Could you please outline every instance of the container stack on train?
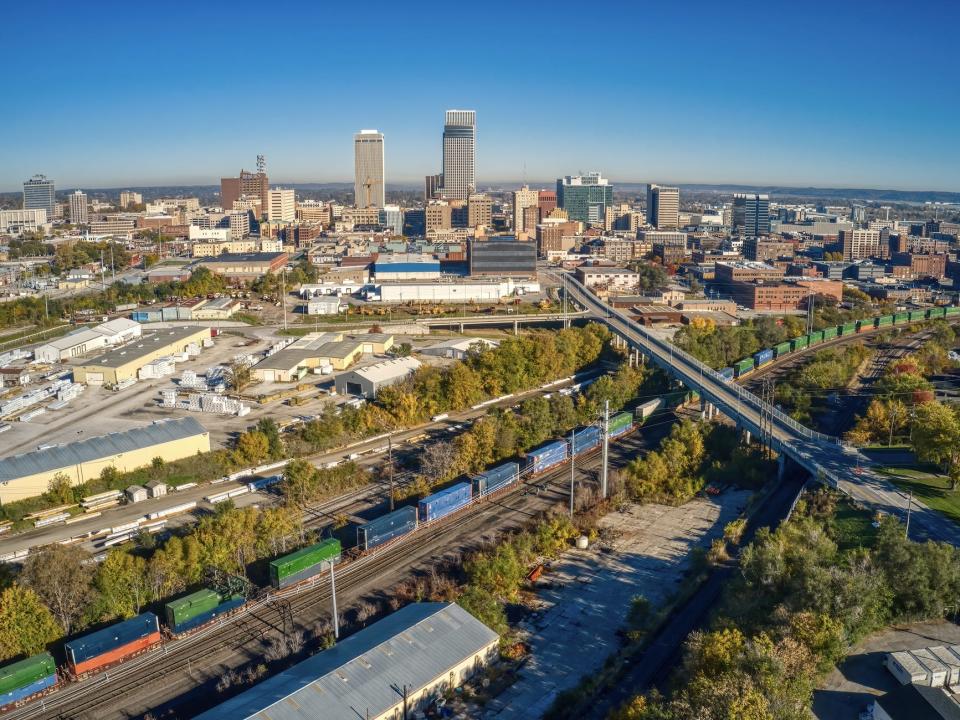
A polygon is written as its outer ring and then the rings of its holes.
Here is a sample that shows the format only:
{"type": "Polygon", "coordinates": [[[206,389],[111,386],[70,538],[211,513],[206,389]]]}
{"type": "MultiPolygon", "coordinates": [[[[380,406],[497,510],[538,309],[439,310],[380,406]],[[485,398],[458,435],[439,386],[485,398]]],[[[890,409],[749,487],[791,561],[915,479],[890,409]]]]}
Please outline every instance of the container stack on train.
{"type": "Polygon", "coordinates": [[[88,673],[104,669],[140,653],[161,641],[158,617],[150,611],[132,618],[109,626],[66,643],[65,647],[68,668],[72,675],[78,677],[88,673]]]}
{"type": "Polygon", "coordinates": [[[164,605],[166,623],[171,632],[175,635],[186,633],[196,629],[241,607],[245,602],[245,598],[241,596],[234,596],[224,599],[218,592],[205,588],[167,603],[164,605]]]}
{"type": "Polygon", "coordinates": [[[472,499],[472,487],[470,482],[462,482],[421,499],[418,506],[418,516],[420,522],[430,522],[450,514],[468,505],[472,499]]]}
{"type": "Polygon", "coordinates": [[[370,521],[357,527],[357,546],[365,551],[384,544],[416,529],[417,525],[417,508],[413,506],[405,506],[370,521]]]}
{"type": "Polygon", "coordinates": [[[58,680],[55,661],[50,653],[44,652],[13,663],[0,668],[0,707],[8,707],[27,700],[56,686],[58,680]]]}
{"type": "Polygon", "coordinates": [[[526,459],[525,470],[532,474],[538,474],[565,462],[568,456],[568,444],[563,439],[546,443],[526,453],[526,459]]]}
{"type": "Polygon", "coordinates": [[[472,477],[473,487],[473,493],[475,497],[482,497],[508,486],[518,481],[520,473],[520,465],[515,462],[507,462],[472,477]]]}
{"type": "Polygon", "coordinates": [[[610,440],[619,437],[633,430],[633,418],[629,412],[621,412],[609,417],[607,429],[610,440]]]}
{"type": "Polygon", "coordinates": [[[328,539],[277,559],[269,563],[271,584],[274,588],[281,589],[315,576],[329,569],[340,562],[342,555],[342,550],[340,541],[336,539],[328,539]]]}
{"type": "Polygon", "coordinates": [[[601,443],[601,432],[599,427],[590,425],[576,430],[573,434],[573,446],[571,452],[572,456],[576,457],[589,452],[599,447],[601,443]]]}

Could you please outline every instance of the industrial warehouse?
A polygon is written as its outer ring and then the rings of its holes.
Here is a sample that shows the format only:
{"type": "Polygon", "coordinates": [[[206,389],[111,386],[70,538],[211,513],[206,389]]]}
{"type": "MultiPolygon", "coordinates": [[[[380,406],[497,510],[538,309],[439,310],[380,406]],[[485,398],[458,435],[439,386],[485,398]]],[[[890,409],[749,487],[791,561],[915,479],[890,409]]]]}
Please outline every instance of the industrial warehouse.
{"type": "Polygon", "coordinates": [[[334,646],[257,685],[200,716],[198,720],[237,720],[268,717],[272,720],[391,720],[424,710],[446,690],[460,686],[496,656],[500,636],[454,603],[423,602],[410,604],[334,646]]]}
{"type": "Polygon", "coordinates": [[[341,375],[336,378],[336,391],[341,394],[350,394],[369,399],[375,398],[380,389],[403,381],[419,368],[421,364],[417,359],[410,357],[402,357],[361,368],[341,375]]]}
{"type": "Polygon", "coordinates": [[[73,368],[74,381],[78,383],[99,384],[116,384],[122,381],[136,378],[139,369],[156,359],[184,352],[192,345],[200,346],[203,342],[211,337],[211,329],[206,327],[178,327],[143,336],[138,342],[126,345],[107,352],[73,368]]]}
{"type": "Polygon", "coordinates": [[[172,461],[210,450],[209,434],[197,420],[189,417],[179,419],[159,421],[145,427],[91,438],[81,441],[42,449],[0,459],[0,503],[7,503],[40,495],[48,491],[51,481],[59,474],[66,475],[75,486],[99,476],[104,468],[111,467],[122,473],[147,465],[157,456],[172,461]]]}

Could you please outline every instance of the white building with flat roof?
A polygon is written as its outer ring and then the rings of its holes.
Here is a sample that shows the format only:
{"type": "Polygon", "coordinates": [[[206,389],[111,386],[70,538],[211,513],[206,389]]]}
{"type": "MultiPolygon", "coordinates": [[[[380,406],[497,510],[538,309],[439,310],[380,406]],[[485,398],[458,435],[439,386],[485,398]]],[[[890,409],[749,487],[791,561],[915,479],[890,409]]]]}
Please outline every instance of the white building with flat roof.
{"type": "Polygon", "coordinates": [[[11,235],[21,235],[27,232],[48,234],[51,228],[50,220],[45,209],[18,209],[14,210],[0,210],[0,232],[11,235]]]}

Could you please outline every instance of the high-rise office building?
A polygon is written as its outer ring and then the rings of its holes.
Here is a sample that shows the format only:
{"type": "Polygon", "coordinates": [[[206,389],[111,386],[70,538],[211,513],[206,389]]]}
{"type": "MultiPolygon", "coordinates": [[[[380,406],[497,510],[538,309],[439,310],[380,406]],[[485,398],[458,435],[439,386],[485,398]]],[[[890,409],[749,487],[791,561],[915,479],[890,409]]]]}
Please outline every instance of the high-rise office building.
{"type": "Polygon", "coordinates": [[[529,186],[525,185],[520,189],[513,192],[513,225],[515,233],[534,233],[536,228],[536,223],[528,227],[526,224],[524,210],[529,207],[537,207],[539,203],[539,192],[535,190],[530,190],[529,186]]]}
{"type": "Polygon", "coordinates": [[[268,191],[268,219],[271,224],[280,223],[291,223],[295,221],[295,194],[293,189],[277,188],[268,191]]]}
{"type": "Polygon", "coordinates": [[[732,221],[733,230],[741,235],[750,236],[770,235],[769,195],[762,194],[735,193],[733,198],[732,221]]]}
{"type": "Polygon", "coordinates": [[[70,222],[74,225],[86,225],[88,222],[88,202],[86,194],[79,190],[77,190],[69,196],[70,222]]]}
{"type": "Polygon", "coordinates": [[[269,180],[261,161],[261,168],[255,173],[242,170],[237,178],[221,178],[221,206],[225,212],[229,212],[233,207],[233,202],[242,198],[250,199],[255,198],[260,199],[262,208],[268,208],[269,180]]]}
{"type": "Polygon", "coordinates": [[[539,218],[542,220],[548,217],[552,211],[557,208],[557,194],[555,190],[540,190],[538,193],[538,198],[539,218]]]}
{"type": "Polygon", "coordinates": [[[445,123],[443,133],[443,195],[448,198],[465,200],[476,188],[475,168],[476,156],[476,112],[471,110],[447,110],[445,117],[445,123]]]}
{"type": "Polygon", "coordinates": [[[597,171],[584,176],[567,176],[557,180],[557,203],[568,215],[569,219],[589,224],[602,224],[605,219],[607,208],[613,205],[613,185],[597,171]]]}
{"type": "Polygon", "coordinates": [[[384,169],[384,138],[383,134],[374,129],[365,129],[354,135],[355,165],[355,205],[359,208],[366,208],[370,207],[381,208],[385,206],[384,169]]]}
{"type": "Polygon", "coordinates": [[[130,191],[121,191],[119,202],[121,209],[125,209],[132,204],[138,205],[143,203],[143,197],[141,193],[130,191]]]}
{"type": "Polygon", "coordinates": [[[397,205],[384,205],[379,212],[379,220],[381,225],[392,230],[393,234],[398,235],[402,235],[404,230],[404,211],[397,205]]]}
{"type": "Polygon", "coordinates": [[[647,222],[659,230],[677,230],[679,226],[679,188],[661,186],[654,184],[649,184],[647,188],[647,222]]]}
{"type": "Polygon", "coordinates": [[[437,195],[442,191],[443,185],[443,174],[425,175],[424,196],[424,202],[428,202],[436,198],[437,195]]]}
{"type": "Polygon", "coordinates": [[[54,182],[39,174],[23,183],[23,210],[44,209],[50,222],[55,216],[55,193],[54,182]]]}
{"type": "Polygon", "coordinates": [[[484,194],[473,193],[468,197],[468,215],[467,226],[472,228],[483,227],[490,227],[492,224],[492,198],[484,194]]]}
{"type": "Polygon", "coordinates": [[[839,230],[839,244],[841,248],[844,261],[854,261],[871,257],[884,255],[884,249],[881,243],[881,230],[853,229],[853,230],[839,230]]]}

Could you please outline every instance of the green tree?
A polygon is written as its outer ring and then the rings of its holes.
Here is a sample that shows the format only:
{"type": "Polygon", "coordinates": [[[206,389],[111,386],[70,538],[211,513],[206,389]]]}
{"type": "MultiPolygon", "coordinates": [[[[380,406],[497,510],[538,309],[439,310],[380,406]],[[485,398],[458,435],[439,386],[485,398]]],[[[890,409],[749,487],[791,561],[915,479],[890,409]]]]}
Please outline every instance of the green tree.
{"type": "Polygon", "coordinates": [[[99,593],[101,615],[102,619],[127,618],[137,615],[150,600],[150,580],[147,573],[147,564],[144,559],[119,549],[112,549],[96,571],[94,583],[99,593]]]}
{"type": "Polygon", "coordinates": [[[0,660],[6,660],[22,656],[29,656],[40,652],[62,636],[62,630],[48,608],[43,603],[33,590],[15,583],[0,593],[0,660]]]}
{"type": "Polygon", "coordinates": [[[92,580],[88,566],[90,555],[77,546],[53,544],[36,553],[29,555],[18,580],[22,585],[34,591],[50,610],[62,627],[65,634],[70,635],[75,629],[93,595],[92,580]]]}
{"type": "Polygon", "coordinates": [[[955,410],[945,405],[933,401],[917,406],[912,424],[912,445],[920,461],[935,463],[941,466],[943,470],[950,477],[951,490],[955,490],[960,476],[960,420],[955,410]]]}
{"type": "Polygon", "coordinates": [[[258,464],[268,457],[270,448],[269,439],[261,432],[254,430],[241,433],[238,437],[236,443],[236,452],[239,463],[258,464]]]}

